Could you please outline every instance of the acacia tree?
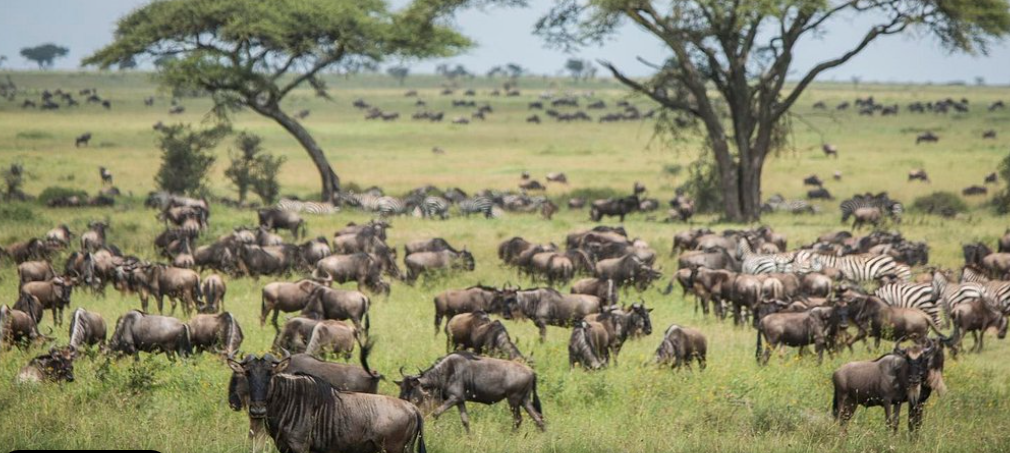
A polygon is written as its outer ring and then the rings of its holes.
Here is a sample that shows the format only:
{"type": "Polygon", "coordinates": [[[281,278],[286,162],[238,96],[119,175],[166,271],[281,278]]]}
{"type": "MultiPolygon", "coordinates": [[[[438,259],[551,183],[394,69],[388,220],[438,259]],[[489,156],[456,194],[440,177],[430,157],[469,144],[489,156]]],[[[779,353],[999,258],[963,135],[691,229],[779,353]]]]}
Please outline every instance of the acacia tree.
{"type": "Polygon", "coordinates": [[[1006,0],[561,0],[537,23],[537,31],[551,44],[567,49],[597,44],[610,37],[621,24],[629,20],[659,40],[672,54],[648,80],[633,80],[609,62],[600,62],[622,83],[655,101],[682,124],[686,118],[702,126],[719,171],[719,183],[723,196],[725,217],[734,221],[755,220],[760,216],[761,175],[767,157],[781,144],[787,112],[819,75],[848,61],[879,39],[915,29],[936,36],[949,50],[986,54],[989,43],[1010,33],[1010,15],[1006,0]],[[797,46],[824,34],[830,24],[841,22],[840,27],[853,27],[844,21],[861,16],[874,24],[861,31],[847,52],[827,58],[799,74],[793,64],[797,46]]]}
{"type": "Polygon", "coordinates": [[[320,173],[323,201],[332,201],[339,190],[339,180],[322,149],[307,130],[281,107],[281,102],[293,91],[306,85],[325,95],[325,84],[319,75],[328,68],[373,65],[387,57],[420,58],[451,56],[470,46],[471,41],[442,23],[454,11],[471,3],[523,4],[521,0],[414,0],[401,10],[391,11],[386,0],[167,0],[149,3],[119,20],[113,43],[84,59],[83,64],[107,68],[133,58],[145,58],[161,61],[158,76],[161,82],[174,90],[209,93],[215,103],[214,112],[224,119],[229,112],[246,108],[275,121],[295,138],[307,152],[320,173]]]}
{"type": "Polygon", "coordinates": [[[28,60],[35,62],[41,70],[52,66],[55,59],[65,57],[69,52],[68,48],[51,43],[31,47],[22,48],[20,51],[21,56],[28,60]]]}

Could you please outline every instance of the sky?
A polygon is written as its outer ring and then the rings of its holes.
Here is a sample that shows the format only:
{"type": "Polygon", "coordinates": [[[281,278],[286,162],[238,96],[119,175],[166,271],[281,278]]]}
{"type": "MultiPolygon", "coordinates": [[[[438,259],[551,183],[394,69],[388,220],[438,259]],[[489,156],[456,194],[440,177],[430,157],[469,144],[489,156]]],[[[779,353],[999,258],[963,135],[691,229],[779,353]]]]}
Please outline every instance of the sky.
{"type": "MultiPolygon", "coordinates": [[[[479,45],[465,54],[446,60],[409,63],[413,73],[432,72],[437,63],[462,64],[473,72],[482,73],[492,66],[515,62],[537,74],[557,74],[568,57],[610,61],[632,76],[644,76],[652,71],[637,58],[658,63],[665,59],[666,52],[656,39],[632,25],[624,25],[613,39],[602,46],[586,48],[573,55],[545,47],[541,38],[533,34],[533,24],[553,3],[549,0],[530,0],[530,8],[471,10],[460,13],[455,20],[457,27],[479,45]]],[[[3,68],[32,69],[35,64],[18,55],[21,48],[51,41],[70,48],[69,56],[56,62],[57,69],[78,69],[81,58],[111,41],[116,20],[133,9],[145,4],[148,0],[3,0],[4,5],[0,14],[0,55],[8,56],[3,68]]],[[[973,83],[978,76],[993,84],[1010,84],[1010,43],[1002,43],[994,47],[988,57],[950,54],[929,36],[904,35],[882,38],[845,65],[823,74],[821,80],[849,81],[855,76],[864,81],[939,83],[958,81],[973,83]]],[[[836,56],[851,48],[866,31],[869,23],[864,19],[848,18],[832,23],[824,35],[801,46],[794,64],[796,74],[824,59],[836,56]]],[[[403,5],[408,0],[391,0],[394,5],[403,5]]]]}

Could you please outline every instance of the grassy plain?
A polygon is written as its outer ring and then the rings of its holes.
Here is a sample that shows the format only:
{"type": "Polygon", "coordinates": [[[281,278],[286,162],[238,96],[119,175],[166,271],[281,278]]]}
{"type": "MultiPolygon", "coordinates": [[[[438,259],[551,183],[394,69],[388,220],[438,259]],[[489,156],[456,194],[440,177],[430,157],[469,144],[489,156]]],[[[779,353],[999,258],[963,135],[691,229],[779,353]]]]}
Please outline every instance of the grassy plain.
{"type": "MultiPolygon", "coordinates": [[[[679,292],[667,297],[652,289],[640,295],[653,311],[654,335],[626,345],[618,365],[597,373],[567,370],[567,330],[550,327],[547,343],[537,343],[531,323],[506,322],[520,349],[533,355],[548,424],[547,433],[538,433],[529,421],[512,434],[507,405],[470,408],[473,435],[465,436],[454,410],[425,424],[425,437],[431,452],[547,452],[766,451],[925,452],[1010,451],[1010,346],[993,340],[985,352],[948,362],[945,375],[950,392],[929,402],[924,428],[918,436],[887,434],[881,409],[859,410],[847,436],[841,436],[830,415],[830,372],[845,362],[877,357],[863,348],[817,363],[791,353],[763,368],[753,363],[754,332],[701,316],[679,292]],[[674,322],[699,328],[709,337],[709,368],[703,372],[675,372],[642,365],[650,359],[664,329],[674,322]]],[[[563,80],[524,79],[522,98],[487,97],[493,82],[477,79],[478,102],[489,101],[496,111],[486,121],[464,126],[409,121],[415,100],[402,96],[406,88],[418,89],[431,108],[452,116],[472,110],[450,108],[450,97],[438,96],[438,80],[413,76],[402,88],[382,77],[331,79],[333,103],[297,92],[288,108],[312,110],[305,122],[345,181],[398,193],[426,184],[466,189],[514,188],[523,169],[540,179],[549,171],[566,171],[570,185],[549,187],[548,194],[559,196],[576,188],[609,188],[626,192],[638,180],[664,201],[687,175],[663,170],[668,165],[686,166],[698,154],[696,137],[672,146],[654,139],[652,122],[527,125],[527,105],[541,90],[592,90],[609,104],[628,96],[614,82],[574,86],[563,80]],[[349,104],[358,97],[407,117],[391,123],[368,122],[349,104]],[[444,147],[446,155],[433,156],[431,146],[444,147]]],[[[791,199],[803,197],[802,177],[815,173],[827,181],[836,169],[845,176],[826,185],[839,199],[858,192],[886,190],[907,204],[921,194],[978,184],[1008,152],[1010,112],[985,112],[990,101],[1010,98],[1010,88],[989,87],[820,84],[812,88],[797,111],[792,148],[770,161],[764,177],[765,197],[778,192],[791,199]],[[830,105],[871,94],[885,104],[967,97],[973,112],[961,115],[903,114],[887,118],[810,111],[809,104],[822,99],[830,105]],[[931,184],[906,182],[906,171],[922,167],[932,175],[931,184]],[[913,136],[928,129],[942,136],[939,144],[915,146],[913,136]],[[819,149],[823,139],[841,149],[838,160],[824,158],[819,149]],[[999,140],[981,140],[985,129],[997,129],[999,140]]],[[[111,218],[110,241],[128,252],[155,259],[152,238],[162,229],[153,212],[142,207],[142,197],[151,189],[158,162],[151,125],[157,121],[201,122],[210,104],[207,99],[184,99],[185,114],[168,116],[168,97],[141,74],[11,73],[12,80],[36,99],[41,90],[95,88],[114,104],[111,112],[94,105],[51,112],[20,109],[20,102],[0,101],[0,167],[21,161],[30,175],[25,190],[33,195],[54,184],[95,192],[101,186],[97,166],[106,165],[127,197],[112,209],[53,210],[30,204],[0,205],[0,244],[43,234],[59,222],[79,233],[89,220],[111,218]],[[72,138],[88,130],[95,135],[89,148],[74,149],[72,138]],[[154,95],[156,107],[143,107],[142,98],[154,95]]],[[[18,386],[13,375],[39,350],[0,352],[0,450],[118,448],[154,449],[164,452],[247,452],[246,415],[229,411],[226,401],[227,366],[211,355],[171,364],[163,356],[105,364],[105,359],[89,356],[77,362],[77,381],[66,385],[18,386]]],[[[510,282],[533,286],[500,265],[495,253],[498,242],[518,234],[534,241],[562,241],[566,232],[591,226],[586,212],[562,210],[552,223],[527,215],[509,215],[497,220],[455,218],[441,222],[397,217],[389,238],[391,245],[436,235],[472,249],[477,259],[477,271],[411,287],[395,282],[390,298],[374,298],[372,332],[380,340],[371,364],[392,379],[400,366],[425,367],[444,353],[444,336],[432,337],[432,296],[447,288],[510,282]]],[[[995,216],[976,199],[969,213],[952,221],[911,212],[899,228],[909,239],[929,241],[932,263],[956,268],[962,243],[981,239],[990,243],[1007,228],[1006,219],[995,216]]],[[[289,159],[282,172],[282,192],[309,196],[318,190],[318,177],[302,149],[277,126],[251,113],[236,115],[235,127],[263,135],[268,149],[289,159]]],[[[246,333],[245,351],[260,353],[269,347],[274,331],[258,327],[259,289],[271,279],[228,281],[227,309],[238,315],[246,333]]],[[[791,247],[813,241],[817,235],[840,228],[836,201],[822,203],[823,213],[809,216],[768,215],[763,222],[788,235],[791,247]]],[[[668,276],[677,266],[667,255],[673,233],[688,226],[659,223],[637,213],[624,222],[631,235],[644,238],[660,252],[659,265],[668,276]]],[[[104,300],[78,291],[72,303],[102,313],[111,327],[118,315],[140,304],[110,291],[104,300]]],[[[255,220],[255,213],[214,206],[206,241],[255,220]]],[[[309,217],[309,235],[328,235],[349,221],[367,221],[367,215],[349,211],[330,217],[309,217]]],[[[220,147],[211,189],[218,195],[235,196],[222,176],[227,160],[228,143],[220,147]]],[[[14,304],[17,270],[7,262],[0,269],[2,302],[14,304]]],[[[714,216],[699,216],[693,223],[725,228],[714,216]]],[[[380,385],[383,393],[396,395],[391,380],[380,385]]],[[[56,330],[59,343],[67,342],[65,327],[56,330]]],[[[645,100],[629,98],[647,110],[645,100]]],[[[47,314],[42,330],[53,325],[47,314]]]]}

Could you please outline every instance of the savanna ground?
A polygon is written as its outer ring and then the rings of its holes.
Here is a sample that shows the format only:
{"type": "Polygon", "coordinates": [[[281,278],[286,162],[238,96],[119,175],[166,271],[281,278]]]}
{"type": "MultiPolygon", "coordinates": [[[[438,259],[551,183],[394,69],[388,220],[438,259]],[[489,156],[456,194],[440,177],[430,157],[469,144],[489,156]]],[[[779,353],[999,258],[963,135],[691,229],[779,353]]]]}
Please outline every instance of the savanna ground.
{"type": "MultiPolygon", "coordinates": [[[[845,362],[879,356],[861,347],[818,365],[810,356],[798,360],[794,351],[762,368],[753,362],[755,331],[701,316],[679,292],[663,297],[655,287],[640,296],[653,311],[654,335],[625,345],[618,365],[593,374],[567,368],[568,330],[550,327],[547,342],[537,343],[533,324],[507,321],[510,334],[533,360],[549,429],[540,434],[528,420],[513,434],[507,405],[471,406],[472,435],[465,436],[455,410],[425,424],[425,438],[430,451],[574,452],[735,451],[1010,451],[1010,365],[1006,341],[990,341],[986,352],[946,363],[947,395],[930,399],[923,429],[917,436],[887,434],[881,409],[858,410],[847,436],[841,436],[830,415],[831,372],[845,362]],[[709,338],[709,369],[676,372],[647,365],[665,328],[673,323],[697,327],[709,338]]],[[[465,126],[410,121],[414,100],[402,95],[407,88],[418,89],[431,109],[447,111],[447,118],[473,110],[450,108],[450,97],[439,96],[437,79],[412,77],[403,88],[382,77],[332,78],[333,103],[300,91],[288,104],[289,111],[312,109],[305,123],[325,150],[345,184],[378,185],[395,195],[425,184],[466,189],[514,188],[523,169],[540,179],[549,171],[566,171],[570,185],[551,185],[547,194],[562,198],[570,190],[587,188],[629,191],[634,180],[645,183],[650,195],[665,201],[688,174],[669,169],[695,160],[699,143],[695,137],[673,145],[654,139],[652,122],[528,125],[526,104],[545,88],[593,90],[611,106],[626,95],[615,83],[571,84],[561,80],[525,79],[522,98],[487,97],[493,83],[482,79],[463,85],[479,88],[478,102],[490,101],[495,110],[488,120],[465,126]],[[349,104],[358,97],[407,117],[391,123],[365,121],[349,104]],[[446,149],[446,155],[432,155],[432,145],[446,149]]],[[[770,161],[764,177],[764,196],[802,197],[801,177],[815,173],[827,181],[836,169],[844,173],[842,182],[829,181],[826,186],[840,199],[858,192],[886,190],[909,205],[916,195],[979,184],[1007,153],[1010,113],[987,113],[984,107],[994,100],[1010,98],[1010,89],[980,87],[823,84],[811,88],[798,110],[791,147],[770,161]],[[854,113],[814,113],[808,106],[820,99],[831,105],[871,94],[885,104],[967,97],[974,107],[969,115],[902,114],[897,117],[859,117],[854,113]],[[922,167],[932,175],[932,184],[906,182],[906,171],[922,167]],[[915,146],[913,136],[928,129],[942,136],[939,144],[915,146]],[[823,139],[840,148],[838,160],[824,158],[819,149],[823,139]],[[1001,139],[982,141],[981,131],[995,128],[1001,139]]],[[[168,116],[169,98],[142,74],[11,73],[13,80],[36,99],[42,88],[72,90],[94,87],[114,104],[110,112],[95,105],[50,112],[20,109],[20,103],[0,102],[0,166],[21,161],[30,175],[25,190],[36,195],[49,186],[76,187],[93,193],[101,187],[97,166],[106,165],[127,197],[110,209],[54,210],[31,204],[0,205],[0,241],[5,244],[35,236],[64,221],[78,234],[89,220],[111,218],[110,242],[131,253],[155,260],[152,239],[163,227],[141,201],[152,185],[159,158],[151,125],[157,121],[199,123],[210,106],[208,99],[184,99],[185,115],[168,116]],[[89,148],[74,149],[72,138],[88,130],[95,135],[89,148]],[[156,107],[144,108],[142,98],[156,95],[156,107]]],[[[247,415],[230,411],[225,400],[229,368],[211,354],[171,364],[164,356],[114,362],[92,355],[76,361],[76,382],[63,385],[14,385],[15,372],[40,350],[11,350],[0,357],[0,449],[133,448],[175,452],[247,452],[247,415]]],[[[445,353],[444,335],[432,336],[432,297],[442,290],[476,284],[531,283],[498,264],[497,243],[517,234],[535,242],[561,242],[568,231],[592,227],[586,212],[563,209],[551,223],[532,215],[509,215],[497,220],[454,218],[445,222],[396,217],[388,241],[401,247],[407,240],[438,236],[474,251],[477,271],[411,287],[395,282],[390,298],[373,298],[372,333],[379,341],[370,364],[390,378],[379,390],[393,396],[398,367],[423,368],[445,353]]],[[[898,229],[910,239],[929,241],[932,263],[958,268],[962,243],[981,239],[991,244],[1008,225],[978,201],[971,201],[972,211],[953,221],[910,212],[898,229]]],[[[318,176],[301,148],[275,124],[245,112],[234,117],[236,127],[264,135],[266,149],[289,158],[281,174],[282,193],[309,196],[318,191],[318,176]]],[[[229,280],[226,308],[236,314],[246,330],[245,353],[263,353],[272,342],[273,328],[259,328],[260,288],[272,278],[229,280]]],[[[791,247],[812,242],[817,235],[841,228],[836,201],[822,203],[821,215],[769,215],[763,222],[788,235],[791,247]]],[[[660,254],[659,264],[668,276],[677,264],[668,255],[673,233],[689,225],[661,223],[635,213],[624,223],[631,235],[646,239],[660,254]]],[[[104,299],[77,291],[71,304],[102,313],[111,329],[118,315],[140,304],[110,290],[104,299]]],[[[255,221],[255,213],[212,206],[211,227],[203,242],[255,221]]],[[[332,217],[309,217],[309,234],[329,236],[348,221],[365,222],[369,216],[348,210],[332,217]]],[[[209,185],[216,195],[235,196],[222,175],[230,142],[218,147],[219,159],[209,185]]],[[[4,262],[0,292],[11,305],[16,295],[16,268],[4,262]]],[[[697,216],[692,224],[726,228],[713,216],[697,216]]],[[[56,330],[59,345],[67,342],[66,326],[56,330]]],[[[647,101],[630,99],[647,111],[647,101]]],[[[47,313],[42,330],[53,326],[47,313]]]]}

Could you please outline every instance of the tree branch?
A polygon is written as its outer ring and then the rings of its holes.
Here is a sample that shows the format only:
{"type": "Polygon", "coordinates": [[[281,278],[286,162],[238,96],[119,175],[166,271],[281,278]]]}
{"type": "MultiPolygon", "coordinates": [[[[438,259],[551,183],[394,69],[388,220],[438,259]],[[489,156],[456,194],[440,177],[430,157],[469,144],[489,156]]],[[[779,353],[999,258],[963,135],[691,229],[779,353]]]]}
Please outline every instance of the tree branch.
{"type": "Polygon", "coordinates": [[[674,110],[686,112],[700,118],[701,116],[700,112],[688,103],[671,99],[665,96],[660,96],[653,90],[629,78],[622,73],[611,63],[606,61],[598,60],[598,63],[609,70],[615,78],[632,89],[648,96],[665,107],[674,110]]]}

